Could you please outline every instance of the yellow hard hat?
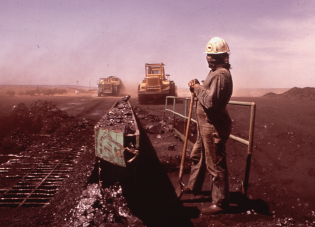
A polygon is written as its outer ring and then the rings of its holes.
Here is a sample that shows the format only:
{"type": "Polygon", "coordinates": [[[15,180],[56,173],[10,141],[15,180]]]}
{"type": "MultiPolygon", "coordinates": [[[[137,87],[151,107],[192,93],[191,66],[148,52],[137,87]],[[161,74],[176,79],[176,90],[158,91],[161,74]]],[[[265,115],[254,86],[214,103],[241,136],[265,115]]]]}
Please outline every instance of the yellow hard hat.
{"type": "Polygon", "coordinates": [[[206,47],[206,54],[221,54],[226,53],[230,51],[228,46],[226,42],[222,38],[216,37],[212,37],[214,38],[211,38],[206,47]]]}

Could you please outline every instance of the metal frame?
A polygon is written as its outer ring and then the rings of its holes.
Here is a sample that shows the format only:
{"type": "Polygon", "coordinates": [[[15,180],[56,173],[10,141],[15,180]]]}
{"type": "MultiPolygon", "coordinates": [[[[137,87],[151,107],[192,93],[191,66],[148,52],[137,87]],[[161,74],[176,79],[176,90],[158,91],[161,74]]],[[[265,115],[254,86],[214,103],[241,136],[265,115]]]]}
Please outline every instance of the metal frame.
{"type": "MultiPolygon", "coordinates": [[[[231,134],[230,138],[248,146],[247,152],[246,165],[245,173],[244,182],[242,182],[242,194],[247,195],[249,176],[251,160],[252,151],[253,147],[254,129],[255,122],[256,108],[256,104],[253,102],[245,102],[233,101],[229,101],[229,103],[227,104],[233,105],[250,106],[251,108],[249,132],[249,141],[231,134]]],[[[179,98],[172,96],[167,96],[166,99],[165,106],[165,110],[163,118],[164,119],[167,111],[173,113],[173,126],[174,128],[175,120],[175,115],[176,115],[185,119],[186,120],[188,119],[187,114],[187,109],[189,98],[179,98]],[[185,115],[183,115],[175,111],[176,107],[176,99],[180,99],[185,100],[185,115]],[[167,108],[168,104],[168,99],[173,99],[173,110],[167,108]]],[[[180,134],[182,134],[176,130],[175,129],[175,133],[180,134]]],[[[196,123],[197,123],[197,121],[193,119],[190,120],[196,123]]],[[[184,135],[179,135],[182,136],[184,135]]]]}

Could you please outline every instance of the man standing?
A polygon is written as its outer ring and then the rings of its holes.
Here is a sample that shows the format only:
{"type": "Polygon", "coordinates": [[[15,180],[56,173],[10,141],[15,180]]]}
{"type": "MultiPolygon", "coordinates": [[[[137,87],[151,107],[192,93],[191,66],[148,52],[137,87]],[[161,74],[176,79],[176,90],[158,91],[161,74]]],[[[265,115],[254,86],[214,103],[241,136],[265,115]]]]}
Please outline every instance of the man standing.
{"type": "Polygon", "coordinates": [[[229,54],[229,48],[227,44],[222,38],[216,37],[210,39],[206,47],[207,61],[211,70],[207,77],[201,86],[197,79],[190,81],[188,85],[197,98],[197,105],[196,114],[198,125],[198,133],[197,140],[193,148],[191,155],[192,165],[190,178],[188,184],[184,189],[184,193],[192,193],[196,194],[201,191],[202,186],[204,179],[206,170],[210,171],[212,186],[212,205],[201,210],[203,214],[214,214],[224,212],[229,206],[229,187],[228,172],[226,160],[226,151],[225,144],[231,132],[231,120],[226,107],[232,94],[233,87],[232,78],[230,73],[229,54]]]}

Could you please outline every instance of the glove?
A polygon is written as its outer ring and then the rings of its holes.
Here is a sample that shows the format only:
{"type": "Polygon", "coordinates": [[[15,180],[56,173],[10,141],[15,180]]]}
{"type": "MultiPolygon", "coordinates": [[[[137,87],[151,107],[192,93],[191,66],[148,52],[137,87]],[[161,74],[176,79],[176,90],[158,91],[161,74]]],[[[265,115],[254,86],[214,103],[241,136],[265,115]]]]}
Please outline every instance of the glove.
{"type": "Polygon", "coordinates": [[[194,93],[194,87],[192,86],[190,86],[189,89],[191,93],[194,93]]]}
{"type": "Polygon", "coordinates": [[[200,82],[196,79],[192,79],[194,80],[191,80],[188,84],[189,87],[195,85],[196,84],[200,84],[200,82]]]}
{"type": "Polygon", "coordinates": [[[200,82],[196,79],[191,80],[188,84],[189,88],[191,93],[194,93],[194,90],[195,86],[193,85],[198,84],[200,85],[200,82]]]}

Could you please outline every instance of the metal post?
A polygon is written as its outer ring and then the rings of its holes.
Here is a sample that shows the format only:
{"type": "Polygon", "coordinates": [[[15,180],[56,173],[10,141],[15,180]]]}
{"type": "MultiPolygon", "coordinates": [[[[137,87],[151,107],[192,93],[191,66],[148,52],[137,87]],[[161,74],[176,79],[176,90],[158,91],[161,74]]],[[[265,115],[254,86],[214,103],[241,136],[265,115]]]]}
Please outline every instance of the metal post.
{"type": "Polygon", "coordinates": [[[175,114],[176,104],[176,100],[177,99],[173,98],[173,129],[175,126],[175,114]]]}
{"type": "Polygon", "coordinates": [[[163,116],[163,121],[165,121],[165,114],[167,109],[167,105],[168,97],[166,97],[165,106],[165,110],[163,116]]]}
{"type": "Polygon", "coordinates": [[[249,179],[250,168],[252,151],[253,147],[254,129],[255,120],[256,104],[254,103],[252,103],[251,108],[250,128],[249,137],[249,141],[247,155],[246,164],[245,177],[242,189],[242,193],[246,196],[247,196],[248,183],[249,179]]]}

